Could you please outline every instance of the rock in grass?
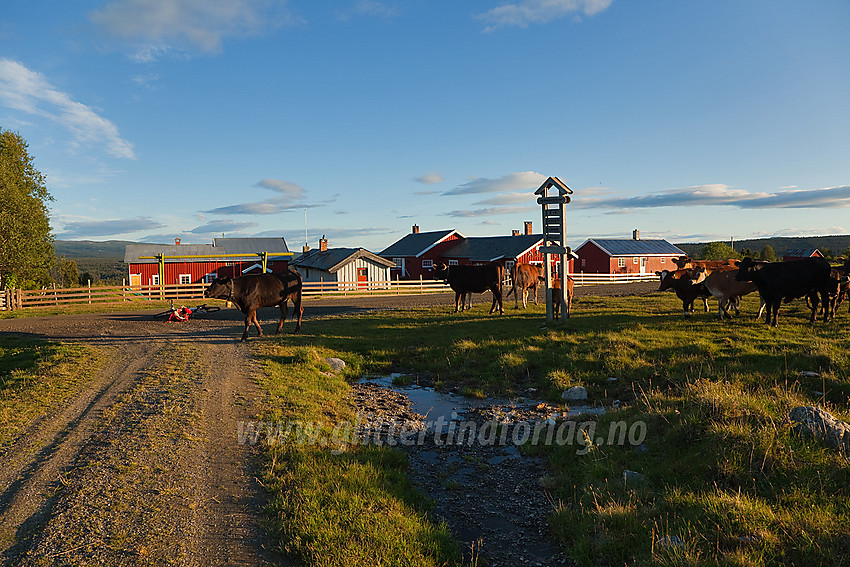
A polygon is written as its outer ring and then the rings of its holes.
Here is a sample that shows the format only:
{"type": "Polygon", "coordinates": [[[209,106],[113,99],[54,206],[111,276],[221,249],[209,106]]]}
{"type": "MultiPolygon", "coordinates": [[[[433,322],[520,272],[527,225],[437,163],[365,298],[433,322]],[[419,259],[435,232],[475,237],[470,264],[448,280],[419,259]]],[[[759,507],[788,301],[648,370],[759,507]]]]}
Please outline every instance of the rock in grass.
{"type": "Polygon", "coordinates": [[[799,431],[812,436],[825,442],[831,447],[843,451],[846,455],[850,450],[850,424],[837,419],[821,408],[815,407],[804,407],[800,406],[791,410],[789,418],[796,424],[795,428],[799,431]]]}
{"type": "Polygon", "coordinates": [[[325,362],[329,364],[333,372],[339,372],[345,368],[346,364],[344,361],[338,358],[334,358],[328,357],[330,358],[325,358],[325,362]]]}
{"type": "Polygon", "coordinates": [[[645,476],[642,474],[635,471],[625,470],[623,474],[624,482],[627,486],[641,483],[645,480],[645,476]]]}
{"type": "Polygon", "coordinates": [[[579,401],[586,400],[588,397],[587,391],[584,387],[580,386],[575,386],[568,389],[562,393],[562,399],[568,401],[579,401]]]}
{"type": "Polygon", "coordinates": [[[674,535],[675,536],[663,536],[657,541],[657,545],[664,548],[671,549],[680,549],[685,546],[685,542],[679,537],[674,535]]]}

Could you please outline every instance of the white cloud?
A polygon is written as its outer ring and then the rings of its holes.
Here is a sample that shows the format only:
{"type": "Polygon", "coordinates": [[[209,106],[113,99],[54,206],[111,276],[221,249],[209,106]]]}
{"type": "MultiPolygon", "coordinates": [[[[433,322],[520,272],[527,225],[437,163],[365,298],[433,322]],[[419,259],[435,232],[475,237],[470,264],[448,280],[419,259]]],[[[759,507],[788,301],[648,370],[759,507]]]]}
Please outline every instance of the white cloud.
{"type": "Polygon", "coordinates": [[[300,199],[304,197],[305,191],[300,185],[282,180],[272,179],[263,179],[256,184],[256,186],[272,190],[283,194],[287,197],[293,199],[300,199]]]}
{"type": "Polygon", "coordinates": [[[221,219],[209,221],[203,225],[193,228],[188,232],[195,234],[210,234],[231,233],[258,226],[258,223],[252,222],[237,222],[221,219]]]}
{"type": "Polygon", "coordinates": [[[110,155],[123,158],[135,158],[132,145],[121,137],[115,124],[109,120],[100,116],[91,108],[79,102],[74,101],[69,95],[57,89],[40,73],[30,70],[19,62],[0,58],[0,104],[16,110],[51,120],[71,132],[74,138],[73,148],[103,144],[110,155]]]}
{"type": "Polygon", "coordinates": [[[91,21],[108,35],[120,41],[133,45],[136,51],[134,58],[143,61],[152,61],[171,51],[179,51],[211,53],[220,51],[223,40],[229,37],[242,37],[259,33],[263,31],[296,20],[282,10],[287,2],[270,2],[266,0],[116,0],[89,14],[91,21]]]}
{"type": "Polygon", "coordinates": [[[444,195],[453,195],[492,192],[499,192],[529,190],[536,190],[548,177],[532,171],[523,172],[511,173],[502,177],[497,179],[477,178],[444,193],[444,195]]]}
{"type": "Polygon", "coordinates": [[[521,213],[525,214],[534,211],[539,211],[538,207],[536,206],[522,207],[494,207],[463,210],[456,210],[445,213],[448,216],[456,218],[470,218],[475,217],[501,215],[508,214],[521,213]]]}
{"type": "Polygon", "coordinates": [[[444,181],[444,177],[440,174],[435,172],[430,172],[416,178],[415,180],[420,183],[428,185],[432,184],[436,184],[444,181]]]}
{"type": "Polygon", "coordinates": [[[525,192],[521,193],[508,193],[473,203],[476,205],[493,205],[497,206],[523,204],[536,204],[536,197],[533,192],[525,192]]]}
{"type": "Polygon", "coordinates": [[[607,9],[614,0],[520,0],[519,2],[504,4],[478,15],[478,18],[488,24],[484,31],[492,31],[498,28],[513,26],[525,28],[532,24],[543,24],[569,15],[580,16],[578,15],[592,16],[607,9]]]}

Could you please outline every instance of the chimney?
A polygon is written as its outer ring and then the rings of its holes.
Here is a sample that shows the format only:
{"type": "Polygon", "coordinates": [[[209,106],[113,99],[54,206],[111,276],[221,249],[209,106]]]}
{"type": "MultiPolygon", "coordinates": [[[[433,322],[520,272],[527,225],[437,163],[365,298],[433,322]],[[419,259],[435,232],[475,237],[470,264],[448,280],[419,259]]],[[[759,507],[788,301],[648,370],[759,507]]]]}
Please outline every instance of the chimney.
{"type": "Polygon", "coordinates": [[[532,228],[532,221],[525,221],[524,224],[524,234],[526,235],[530,235],[533,233],[532,228]]]}
{"type": "Polygon", "coordinates": [[[518,236],[520,235],[520,231],[516,229],[515,229],[513,230],[512,231],[512,236],[518,236]]]}
{"type": "Polygon", "coordinates": [[[633,240],[640,240],[640,234],[638,229],[634,229],[633,232],[633,240]]]}
{"type": "Polygon", "coordinates": [[[415,224],[415,225],[412,226],[412,234],[417,234],[421,231],[419,231],[419,226],[415,224]]]}
{"type": "Polygon", "coordinates": [[[328,242],[324,234],[320,240],[319,238],[319,251],[322,252],[327,251],[327,248],[328,242]]]}
{"type": "Polygon", "coordinates": [[[305,254],[310,251],[310,247],[309,246],[305,244],[302,248],[302,253],[305,254]]]}

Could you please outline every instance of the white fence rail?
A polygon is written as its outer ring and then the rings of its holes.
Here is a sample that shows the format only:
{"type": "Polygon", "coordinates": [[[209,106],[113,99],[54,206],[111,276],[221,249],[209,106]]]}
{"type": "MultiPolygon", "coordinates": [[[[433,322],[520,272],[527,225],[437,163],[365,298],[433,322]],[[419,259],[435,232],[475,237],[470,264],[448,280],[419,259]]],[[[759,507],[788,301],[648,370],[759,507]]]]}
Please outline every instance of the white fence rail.
{"type": "MultiPolygon", "coordinates": [[[[141,286],[115,286],[47,289],[41,290],[24,290],[12,289],[0,291],[0,310],[46,307],[75,304],[112,303],[163,300],[179,300],[202,299],[206,284],[183,284],[185,285],[141,286]]],[[[446,292],[451,290],[443,280],[405,280],[358,282],[303,282],[303,293],[305,297],[373,295],[403,295],[446,292]]],[[[570,275],[578,286],[658,281],[655,274],[586,274],[579,273],[570,275]]],[[[510,286],[509,280],[504,284],[510,286]]]]}

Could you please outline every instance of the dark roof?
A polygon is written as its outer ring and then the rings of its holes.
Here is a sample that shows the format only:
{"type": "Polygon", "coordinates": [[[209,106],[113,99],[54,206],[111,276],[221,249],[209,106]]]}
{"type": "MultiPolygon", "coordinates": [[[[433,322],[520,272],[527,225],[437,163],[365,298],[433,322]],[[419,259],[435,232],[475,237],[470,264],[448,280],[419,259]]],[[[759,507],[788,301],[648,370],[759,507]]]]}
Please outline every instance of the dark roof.
{"type": "Polygon", "coordinates": [[[467,258],[472,261],[481,262],[487,262],[505,258],[517,258],[541,242],[544,237],[540,234],[527,235],[488,237],[471,237],[457,241],[455,245],[443,252],[440,256],[448,258],[467,258]]]}
{"type": "Polygon", "coordinates": [[[462,235],[453,229],[448,230],[414,233],[409,234],[382,251],[379,255],[386,258],[391,257],[415,257],[420,255],[455,232],[462,237],[462,235]]]}
{"type": "MultiPolygon", "coordinates": [[[[261,252],[280,253],[289,251],[283,238],[215,238],[212,245],[203,243],[199,245],[187,244],[174,245],[154,244],[130,244],[125,247],[124,263],[156,263],[157,259],[139,259],[140,256],[153,256],[164,253],[167,262],[183,262],[189,259],[169,259],[168,256],[198,256],[228,254],[246,254],[245,257],[228,258],[227,261],[243,261],[260,260],[256,254],[261,252]]],[[[270,261],[277,258],[271,257],[270,261]]],[[[197,259],[203,261],[203,257],[197,259]]]]}
{"type": "Polygon", "coordinates": [[[589,243],[593,243],[610,256],[629,256],[652,255],[672,255],[681,256],[687,254],[677,247],[665,240],[661,239],[589,239],[576,249],[579,250],[589,243]]]}
{"type": "Polygon", "coordinates": [[[281,253],[290,252],[283,237],[263,238],[213,238],[213,246],[227,250],[227,253],[256,253],[260,252],[281,253]]]}
{"type": "Polygon", "coordinates": [[[820,250],[813,248],[809,249],[788,249],[782,256],[785,257],[808,258],[814,256],[821,256],[820,250]]]}
{"type": "Polygon", "coordinates": [[[324,251],[316,250],[312,250],[302,255],[290,262],[291,265],[300,267],[316,269],[326,271],[333,273],[339,270],[346,264],[359,258],[364,258],[378,264],[388,267],[393,267],[396,263],[380,257],[369,251],[362,248],[332,248],[324,251]]]}

